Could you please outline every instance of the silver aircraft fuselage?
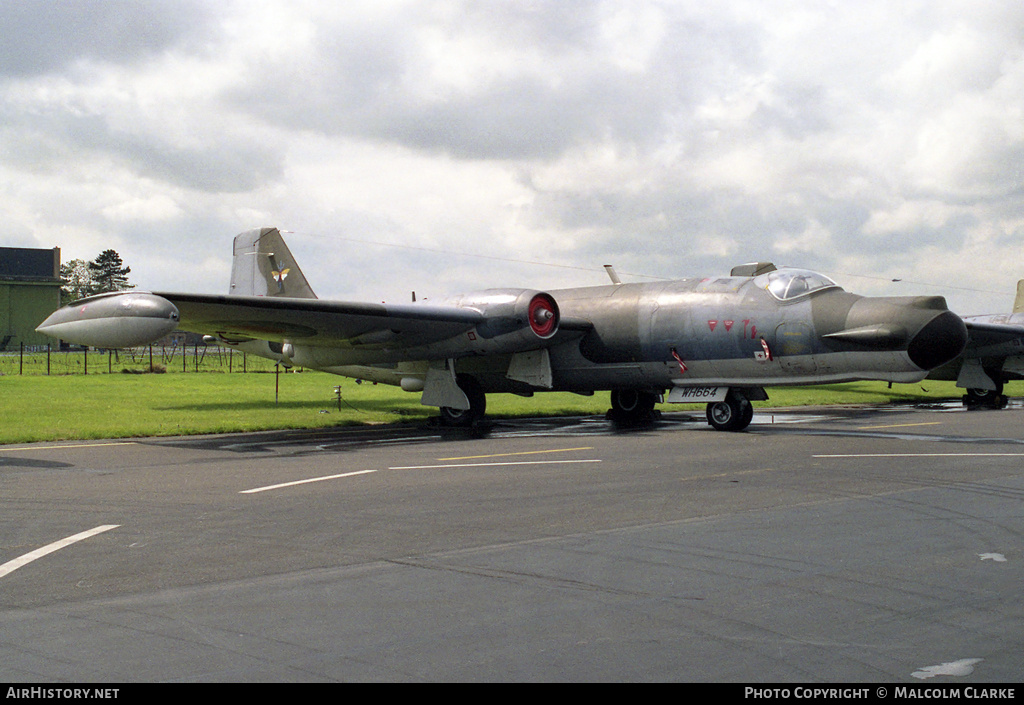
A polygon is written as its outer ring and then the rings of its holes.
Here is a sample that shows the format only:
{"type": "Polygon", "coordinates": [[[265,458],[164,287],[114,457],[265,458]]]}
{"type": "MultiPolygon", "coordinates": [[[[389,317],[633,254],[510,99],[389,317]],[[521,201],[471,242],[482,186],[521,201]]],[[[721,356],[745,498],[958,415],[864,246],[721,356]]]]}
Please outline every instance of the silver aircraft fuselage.
{"type": "MultiPolygon", "coordinates": [[[[919,381],[935,366],[957,355],[967,339],[961,319],[947,310],[942,297],[864,297],[846,292],[830,282],[813,289],[775,296],[768,285],[781,277],[815,275],[799,270],[779,270],[759,277],[692,278],[661,283],[612,285],[549,291],[560,309],[562,329],[548,349],[552,390],[587,392],[624,388],[662,392],[676,387],[715,386],[753,387],[831,383],[868,379],[901,382],[919,381]]],[[[409,375],[411,359],[428,360],[447,349],[447,343],[394,352],[394,360],[381,361],[388,351],[295,346],[292,363],[393,384],[409,375]]],[[[525,393],[536,389],[507,375],[510,355],[491,356],[469,350],[458,361],[458,369],[476,375],[485,391],[525,393]]]]}

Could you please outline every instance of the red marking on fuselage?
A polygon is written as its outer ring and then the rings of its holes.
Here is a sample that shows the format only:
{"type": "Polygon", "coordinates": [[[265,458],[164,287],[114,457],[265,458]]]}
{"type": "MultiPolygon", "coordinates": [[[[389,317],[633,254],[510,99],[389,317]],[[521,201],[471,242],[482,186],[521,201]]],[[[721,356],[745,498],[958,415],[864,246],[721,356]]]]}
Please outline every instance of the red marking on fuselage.
{"type": "Polygon", "coordinates": [[[675,348],[671,348],[671,354],[678,364],[681,372],[684,375],[687,371],[687,367],[677,352],[675,348]]]}

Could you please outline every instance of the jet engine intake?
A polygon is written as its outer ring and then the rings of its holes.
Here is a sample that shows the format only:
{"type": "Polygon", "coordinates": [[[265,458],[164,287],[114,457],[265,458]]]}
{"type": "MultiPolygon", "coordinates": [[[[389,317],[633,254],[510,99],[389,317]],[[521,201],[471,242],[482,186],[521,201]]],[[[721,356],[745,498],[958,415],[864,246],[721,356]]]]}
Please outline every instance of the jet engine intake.
{"type": "Polygon", "coordinates": [[[464,354],[497,354],[522,352],[545,347],[545,342],[555,336],[559,330],[560,316],[559,307],[553,296],[544,292],[522,289],[492,289],[468,294],[442,302],[446,304],[479,311],[484,319],[468,335],[439,344],[445,350],[448,357],[464,354]]]}
{"type": "Polygon", "coordinates": [[[549,339],[557,332],[559,320],[557,304],[550,295],[542,293],[535,295],[530,301],[528,309],[528,318],[530,326],[536,336],[542,339],[549,339]]]}

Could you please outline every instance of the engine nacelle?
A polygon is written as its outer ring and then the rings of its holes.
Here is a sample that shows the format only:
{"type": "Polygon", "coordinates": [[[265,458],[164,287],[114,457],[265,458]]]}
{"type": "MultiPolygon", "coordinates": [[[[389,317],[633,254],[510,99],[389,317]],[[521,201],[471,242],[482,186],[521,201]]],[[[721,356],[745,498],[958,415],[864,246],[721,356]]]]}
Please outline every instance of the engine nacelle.
{"type": "Polygon", "coordinates": [[[560,316],[558,305],[552,295],[536,290],[514,289],[492,289],[463,295],[442,302],[443,304],[478,310],[486,320],[464,336],[439,344],[451,350],[446,356],[456,356],[467,353],[484,354],[515,353],[539,348],[558,332],[560,316]]]}
{"type": "Polygon", "coordinates": [[[98,295],[77,301],[57,310],[36,328],[38,332],[76,344],[104,348],[120,348],[147,344],[159,339],[175,329],[179,321],[179,311],[170,301],[154,294],[139,292],[121,292],[98,295]]]}

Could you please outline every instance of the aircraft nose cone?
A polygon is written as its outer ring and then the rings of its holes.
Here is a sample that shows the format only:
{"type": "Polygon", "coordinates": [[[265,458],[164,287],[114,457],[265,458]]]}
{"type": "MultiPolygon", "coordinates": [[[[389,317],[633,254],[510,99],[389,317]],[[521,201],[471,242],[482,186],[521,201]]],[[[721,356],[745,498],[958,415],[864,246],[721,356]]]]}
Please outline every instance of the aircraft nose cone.
{"type": "Polygon", "coordinates": [[[962,353],[966,345],[968,337],[966,326],[960,317],[948,310],[934,317],[919,330],[910,340],[907,349],[908,356],[913,363],[924,370],[931,370],[953,360],[962,353]]]}

